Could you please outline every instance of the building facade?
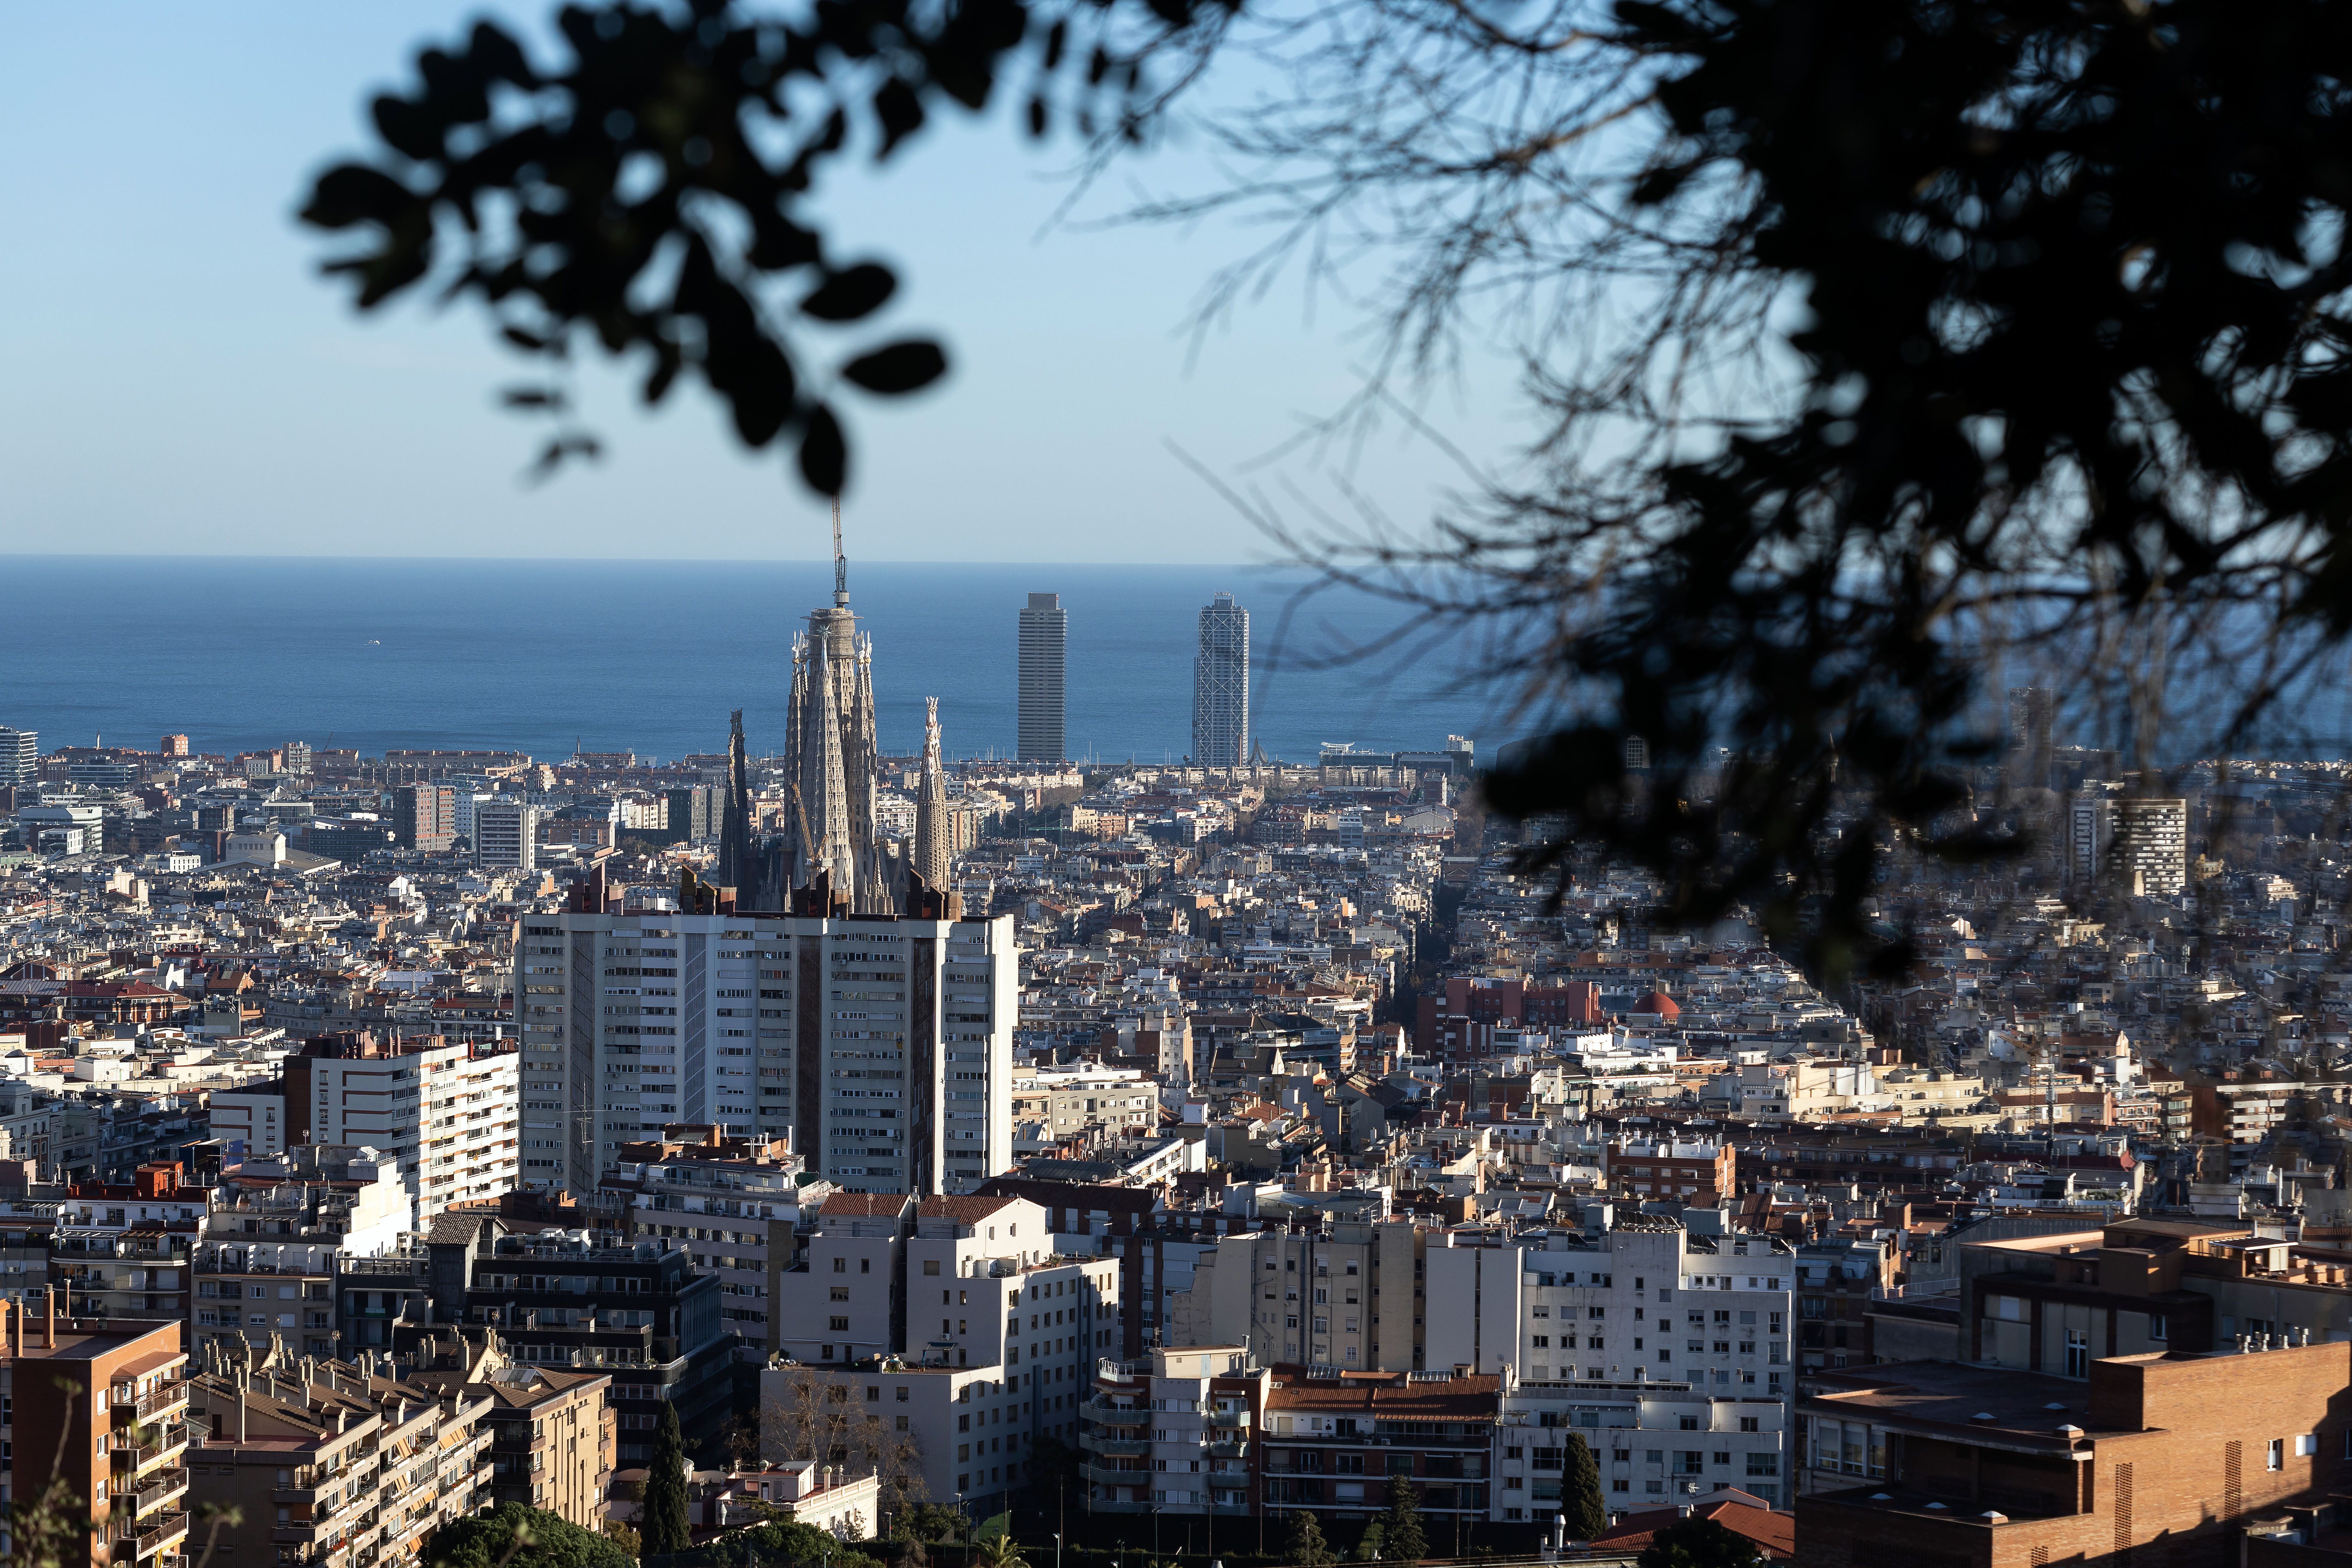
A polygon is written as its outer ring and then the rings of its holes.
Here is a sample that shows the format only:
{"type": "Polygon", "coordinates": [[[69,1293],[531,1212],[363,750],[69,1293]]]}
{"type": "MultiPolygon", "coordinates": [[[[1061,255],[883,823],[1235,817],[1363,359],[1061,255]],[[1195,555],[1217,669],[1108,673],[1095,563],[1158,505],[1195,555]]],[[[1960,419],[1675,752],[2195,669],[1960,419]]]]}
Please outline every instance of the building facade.
{"type": "Polygon", "coordinates": [[[473,813],[473,847],[476,863],[492,868],[535,869],[539,809],[526,803],[496,797],[477,805],[473,813]]]}
{"type": "Polygon", "coordinates": [[[286,1143],[372,1147],[395,1159],[422,1226],[452,1202],[494,1197],[515,1187],[519,1174],[519,1057],[513,1047],[429,1037],[381,1041],[363,1032],[314,1039],[284,1063],[286,1143]]]}
{"type": "Polygon", "coordinates": [[[719,1125],[730,1138],[788,1138],[810,1171],[853,1190],[924,1194],[966,1192],[1011,1163],[1010,1063],[1018,998],[1013,921],[576,910],[528,918],[517,945],[516,1021],[522,1037],[524,1136],[564,1142],[559,1177],[574,1191],[588,1191],[625,1144],[658,1139],[671,1122],[719,1125]]]}
{"type": "Polygon", "coordinates": [[[456,790],[444,784],[415,784],[397,786],[393,793],[392,825],[396,843],[403,848],[442,853],[453,847],[457,832],[456,817],[456,790]]]}
{"type": "Polygon", "coordinates": [[[1199,766],[1232,768],[1244,764],[1250,758],[1249,706],[1249,617],[1230,594],[1220,593],[1200,612],[1198,649],[1195,663],[1192,761],[1199,766]]]}
{"type": "Polygon", "coordinates": [[[1056,594],[1032,593],[1019,616],[1019,638],[1017,757],[1022,762],[1060,762],[1067,756],[1066,731],[1066,658],[1067,617],[1056,594]]]}

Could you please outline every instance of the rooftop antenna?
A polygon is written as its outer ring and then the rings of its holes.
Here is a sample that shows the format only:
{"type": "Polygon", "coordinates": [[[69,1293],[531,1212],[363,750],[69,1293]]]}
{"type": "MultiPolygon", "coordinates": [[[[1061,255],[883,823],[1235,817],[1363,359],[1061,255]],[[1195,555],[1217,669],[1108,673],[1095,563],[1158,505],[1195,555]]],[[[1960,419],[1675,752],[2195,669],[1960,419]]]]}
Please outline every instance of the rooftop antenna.
{"type": "Polygon", "coordinates": [[[835,602],[836,608],[846,608],[848,602],[845,557],[843,552],[840,502],[837,495],[833,501],[832,517],[835,571],[835,602]]]}

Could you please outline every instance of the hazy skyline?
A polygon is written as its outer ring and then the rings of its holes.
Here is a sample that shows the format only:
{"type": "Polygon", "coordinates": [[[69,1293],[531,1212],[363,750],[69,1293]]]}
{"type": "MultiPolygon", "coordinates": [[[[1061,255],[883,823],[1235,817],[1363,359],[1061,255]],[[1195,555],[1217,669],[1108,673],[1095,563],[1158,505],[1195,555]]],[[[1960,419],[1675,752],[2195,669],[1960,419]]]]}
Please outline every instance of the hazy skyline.
{"type": "MultiPolygon", "coordinates": [[[[0,353],[12,371],[0,393],[0,552],[814,560],[827,552],[825,515],[773,456],[745,457],[697,385],[649,416],[607,364],[591,362],[579,386],[609,456],[538,488],[518,481],[539,430],[494,408],[496,391],[530,373],[492,348],[477,313],[406,309],[362,319],[315,271],[325,247],[290,216],[308,176],[331,156],[362,151],[365,98],[403,80],[419,44],[450,37],[483,6],[419,3],[348,8],[230,4],[201,9],[12,11],[0,23],[0,55],[13,67],[0,110],[0,196],[11,216],[11,245],[0,253],[0,353]]],[[[1230,227],[1041,233],[1066,187],[1052,177],[1070,149],[1032,153],[1003,123],[945,126],[886,172],[860,166],[824,198],[841,244],[896,262],[906,285],[883,326],[940,332],[956,362],[945,388],[897,407],[856,400],[849,552],[866,560],[1217,563],[1265,559],[1268,543],[1169,450],[1174,444],[1228,478],[1353,388],[1354,321],[1325,301],[1310,319],[1295,284],[1250,308],[1192,354],[1179,325],[1213,269],[1262,237],[1230,227]]],[[[1459,471],[1427,445],[1386,439],[1356,458],[1355,481],[1396,519],[1418,523],[1459,471]]],[[[1430,416],[1451,439],[1481,455],[1501,447],[1490,368],[1473,366],[1471,409],[1450,394],[1430,416]]],[[[1336,504],[1310,454],[1255,476],[1296,480],[1336,504]]],[[[1157,184],[1204,165],[1181,152],[1130,171],[1157,184]]],[[[487,10],[537,36],[548,8],[502,4],[487,10]]]]}

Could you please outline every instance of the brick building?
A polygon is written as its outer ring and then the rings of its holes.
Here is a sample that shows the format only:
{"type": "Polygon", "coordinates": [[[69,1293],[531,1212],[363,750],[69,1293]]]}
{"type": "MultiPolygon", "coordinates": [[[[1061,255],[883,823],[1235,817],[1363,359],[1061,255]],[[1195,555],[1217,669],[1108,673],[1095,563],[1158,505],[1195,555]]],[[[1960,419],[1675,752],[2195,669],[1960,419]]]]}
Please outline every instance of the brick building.
{"type": "Polygon", "coordinates": [[[1423,1521],[1433,1556],[1462,1556],[1470,1544],[1470,1530],[1486,1517],[1501,1384],[1499,1376],[1462,1372],[1361,1372],[1283,1363],[1274,1368],[1259,1443],[1264,1503],[1270,1510],[1312,1511],[1328,1527],[1345,1521],[1335,1538],[1350,1541],[1382,1506],[1388,1478],[1401,1475],[1415,1481],[1423,1521]]]}
{"type": "Polygon", "coordinates": [[[2094,1361],[2084,1380],[1931,1361],[1822,1374],[1800,1404],[1812,1492],[1797,1500],[1796,1528],[1805,1563],[1846,1568],[1900,1562],[1924,1568],[1991,1568],[2073,1562],[2220,1563],[2254,1516],[2322,1503],[2352,1479],[2352,1414],[2345,1394],[2352,1377],[2352,1344],[2331,1343],[2224,1353],[2156,1352],[2094,1361]]]}
{"type": "Polygon", "coordinates": [[[1604,1171],[1612,1189],[1638,1200],[1678,1198],[1685,1208],[1712,1208],[1736,1194],[1736,1152],[1728,1142],[1709,1139],[1668,1138],[1612,1142],[1607,1146],[1604,1171]]]}

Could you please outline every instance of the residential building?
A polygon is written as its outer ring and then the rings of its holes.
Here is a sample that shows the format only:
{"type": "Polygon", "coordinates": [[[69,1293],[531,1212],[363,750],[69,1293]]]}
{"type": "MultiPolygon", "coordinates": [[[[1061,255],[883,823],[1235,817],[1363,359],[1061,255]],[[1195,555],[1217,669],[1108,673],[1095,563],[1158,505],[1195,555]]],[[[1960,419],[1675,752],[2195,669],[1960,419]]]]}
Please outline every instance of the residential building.
{"type": "Polygon", "coordinates": [[[70,1292],[69,1300],[78,1316],[95,1321],[189,1320],[190,1259],[209,1196],[204,1188],[184,1185],[178,1163],[157,1163],[141,1166],[129,1184],[83,1183],[70,1186],[56,1209],[55,1229],[50,1238],[49,1275],[70,1292]]]}
{"type": "Polygon", "coordinates": [[[728,1488],[712,1500],[715,1516],[709,1521],[713,1527],[725,1529],[778,1520],[804,1524],[845,1541],[862,1541],[879,1534],[882,1494],[877,1471],[851,1474],[848,1466],[822,1465],[812,1458],[785,1460],[731,1477],[728,1488]]]}
{"type": "Polygon", "coordinates": [[[1261,1363],[1295,1362],[1358,1370],[1412,1371],[1463,1359],[1436,1352],[1424,1319],[1424,1260],[1446,1245],[1423,1224],[1401,1219],[1376,1223],[1339,1219],[1321,1230],[1266,1230],[1221,1237],[1195,1260],[1189,1289],[1172,1298],[1167,1341],[1171,1343],[1240,1344],[1261,1363]]]}
{"type": "Polygon", "coordinates": [[[380,1256],[392,1251],[413,1226],[414,1202],[392,1160],[367,1147],[299,1144],[273,1158],[249,1160],[226,1170],[210,1197],[194,1254],[194,1347],[219,1340],[259,1352],[277,1338],[290,1352],[326,1358],[341,1349],[335,1295],[339,1267],[344,1258],[380,1256]]]}
{"type": "Polygon", "coordinates": [[[1412,1481],[1431,1556],[1467,1556],[1474,1527],[1488,1518],[1502,1379],[1460,1369],[1390,1373],[1285,1364],[1273,1367],[1260,1438],[1265,1505],[1269,1510],[1312,1510],[1328,1525],[1349,1521],[1346,1530],[1328,1533],[1346,1540],[1382,1507],[1388,1479],[1401,1476],[1412,1481]]]}
{"type": "Polygon", "coordinates": [[[516,1021],[522,1037],[526,1137],[565,1140],[562,1184],[586,1192],[625,1145],[655,1139],[671,1123],[716,1124],[730,1138],[788,1138],[811,1172],[848,1189],[924,1194],[969,1191],[1012,1163],[1010,1065],[1018,1000],[1012,918],[976,921],[948,918],[950,899],[932,895],[932,915],[877,918],[637,910],[527,916],[516,950],[516,1021]]]}
{"type": "Polygon", "coordinates": [[[399,785],[393,792],[392,825],[397,845],[405,849],[443,853],[453,848],[457,833],[456,791],[448,784],[423,783],[399,785]]]}
{"type": "Polygon", "coordinates": [[[29,785],[39,781],[40,755],[37,731],[0,726],[0,786],[29,785]]]}
{"type": "Polygon", "coordinates": [[[772,1465],[839,1456],[855,1472],[891,1470],[894,1483],[918,1488],[924,1498],[982,1520],[1008,1506],[1024,1462],[1021,1441],[1030,1403],[1000,1365],[961,1367],[879,1355],[855,1364],[814,1365],[779,1359],[760,1373],[760,1416],[762,1453],[772,1465]]]}
{"type": "MultiPolygon", "coordinates": [[[[1322,1456],[1284,1445],[1279,1461],[1268,1441],[1270,1418],[1286,1384],[1305,1382],[1303,1368],[1262,1368],[1241,1344],[1156,1349],[1142,1358],[1102,1358],[1096,1363],[1081,1441],[1088,1508],[1097,1513],[1175,1512],[1246,1520],[1279,1491],[1286,1507],[1331,1503],[1292,1478],[1296,1472],[1323,1473],[1322,1456]],[[1282,1479],[1261,1483],[1260,1464],[1282,1479]]],[[[1317,1423],[1302,1415],[1296,1436],[1305,1439],[1317,1423]]],[[[1367,1445],[1351,1437],[1347,1447],[1360,1451],[1367,1445]]]]}
{"type": "Polygon", "coordinates": [[[1066,758],[1065,680],[1067,616],[1055,594],[1032,593],[1019,616],[1019,639],[1017,754],[1020,761],[1057,763],[1066,758]]]}
{"type": "Polygon", "coordinates": [[[674,1404],[690,1446],[712,1439],[728,1417],[734,1340],[720,1317],[720,1282],[694,1269],[690,1254],[676,1242],[639,1241],[627,1246],[597,1232],[522,1231],[494,1216],[452,1213],[437,1221],[424,1248],[435,1322],[494,1325],[502,1348],[519,1364],[610,1373],[617,1425],[618,1462],[625,1468],[647,1462],[661,1406],[674,1404]]]}
{"type": "Polygon", "coordinates": [[[1200,613],[1198,650],[1195,658],[1192,762],[1198,766],[1230,769],[1243,765],[1250,759],[1249,701],[1249,614],[1227,593],[1218,593],[1200,613]]]}
{"type": "Polygon", "coordinates": [[[494,1403],[478,1387],[450,1392],[378,1374],[352,1362],[268,1359],[199,1374],[190,1381],[190,1504],[219,1517],[214,1560],[222,1563],[415,1564],[434,1531],[448,1521],[484,1510],[491,1500],[490,1428],[482,1423],[494,1403]]]}
{"type": "Polygon", "coordinates": [[[71,1495],[85,1501],[92,1532],[90,1560],[131,1568],[173,1568],[183,1561],[189,1527],[186,1358],[178,1322],[56,1316],[61,1300],[46,1296],[16,1303],[0,1300],[0,1421],[25,1466],[0,1473],[0,1497],[21,1505],[40,1495],[50,1463],[71,1495]]]}
{"type": "Polygon", "coordinates": [[[422,1227],[452,1202],[493,1197],[516,1186],[520,1170],[519,1055],[513,1047],[427,1037],[383,1040],[361,1031],[315,1038],[284,1062],[287,1142],[373,1148],[395,1159],[422,1227]]]}
{"type": "Polygon", "coordinates": [[[795,1225],[802,1214],[799,1182],[803,1170],[783,1138],[762,1142],[726,1139],[718,1128],[677,1128],[662,1142],[625,1145],[603,1191],[627,1203],[627,1235],[688,1245],[696,1267],[719,1279],[722,1321],[740,1339],[772,1349],[771,1277],[796,1256],[795,1225]]]}
{"type": "Polygon", "coordinates": [[[1727,1139],[1665,1137],[1613,1142],[1607,1146],[1604,1172],[1612,1189],[1638,1203],[1673,1198],[1687,1208],[1712,1208],[1736,1194],[1736,1152],[1727,1139]]]}
{"type": "Polygon", "coordinates": [[[496,1502],[510,1501],[552,1512],[588,1531],[601,1530],[605,1495],[616,1463],[616,1413],[607,1397],[613,1384],[612,1373],[519,1364],[499,1368],[467,1391],[486,1394],[492,1402],[482,1421],[490,1433],[491,1494],[496,1502]]]}
{"type": "Polygon", "coordinates": [[[1035,1153],[1094,1128],[1112,1138],[1153,1132],[1158,1128],[1159,1084],[1140,1070],[1078,1065],[1069,1068],[1036,1068],[1024,1063],[1011,1069],[1011,1100],[1020,1152],[1035,1153]]]}
{"type": "Polygon", "coordinates": [[[539,808],[522,801],[499,797],[477,805],[473,813],[473,847],[475,862],[485,867],[530,870],[536,868],[539,808]]]}
{"type": "Polygon", "coordinates": [[[1695,1499],[1732,1486],[1772,1506],[1785,1506],[1792,1496],[1795,1460],[1789,1404],[1770,1392],[1725,1394],[1684,1382],[1650,1382],[1612,1387],[1561,1384],[1532,1385],[1512,1382],[1502,1395],[1490,1517],[1496,1521],[1553,1527],[1559,1512],[1568,1436],[1572,1431],[1592,1452],[1608,1510],[1690,1507],[1695,1499]]]}
{"type": "Polygon", "coordinates": [[[1522,1384],[1634,1384],[1679,1382],[1734,1397],[1788,1397],[1794,1258],[1789,1242],[1766,1236],[1697,1234],[1662,1215],[1621,1214],[1594,1237],[1555,1232],[1540,1237],[1540,1246],[1493,1245],[1469,1227],[1446,1233],[1427,1249],[1427,1359],[1432,1367],[1460,1363],[1483,1373],[1511,1364],[1522,1384]]]}

